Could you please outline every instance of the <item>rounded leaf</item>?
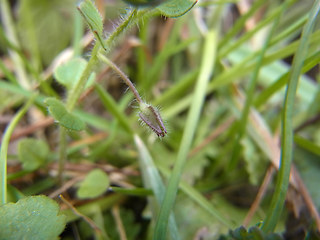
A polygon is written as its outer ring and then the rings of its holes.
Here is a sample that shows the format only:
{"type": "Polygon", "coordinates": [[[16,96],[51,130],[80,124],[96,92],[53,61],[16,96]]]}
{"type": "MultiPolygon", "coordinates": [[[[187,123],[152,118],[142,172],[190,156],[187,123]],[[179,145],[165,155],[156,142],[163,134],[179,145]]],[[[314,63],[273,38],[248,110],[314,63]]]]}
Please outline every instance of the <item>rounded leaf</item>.
{"type": "Polygon", "coordinates": [[[45,196],[34,196],[30,197],[24,198],[15,203],[10,203],[0,206],[0,240],[6,240],[29,239],[37,240],[46,239],[58,239],[58,237],[65,227],[66,221],[66,216],[59,214],[59,205],[51,199],[45,196]]]}
{"type": "Polygon", "coordinates": [[[42,165],[47,162],[49,152],[49,148],[46,142],[44,141],[31,138],[27,138],[20,140],[18,146],[18,157],[21,162],[22,162],[23,166],[24,169],[30,171],[34,170],[38,168],[42,165]]]}
{"type": "Polygon", "coordinates": [[[81,198],[94,198],[99,196],[103,194],[109,186],[110,182],[108,176],[105,172],[100,169],[96,169],[91,171],[81,183],[81,184],[77,192],[78,197],[81,198]]]}
{"type": "MultiPolygon", "coordinates": [[[[54,75],[56,79],[60,84],[64,85],[67,89],[71,89],[79,80],[81,76],[87,65],[87,61],[85,59],[81,58],[74,58],[58,66],[55,70],[54,75]]],[[[90,86],[93,82],[95,78],[95,74],[93,72],[90,76],[88,82],[87,80],[86,88],[90,86]]]]}
{"type": "Polygon", "coordinates": [[[62,102],[54,98],[46,98],[45,103],[48,107],[49,112],[57,122],[66,128],[72,130],[80,131],[84,129],[85,127],[85,123],[80,119],[71,113],[70,114],[64,106],[62,102]]]}

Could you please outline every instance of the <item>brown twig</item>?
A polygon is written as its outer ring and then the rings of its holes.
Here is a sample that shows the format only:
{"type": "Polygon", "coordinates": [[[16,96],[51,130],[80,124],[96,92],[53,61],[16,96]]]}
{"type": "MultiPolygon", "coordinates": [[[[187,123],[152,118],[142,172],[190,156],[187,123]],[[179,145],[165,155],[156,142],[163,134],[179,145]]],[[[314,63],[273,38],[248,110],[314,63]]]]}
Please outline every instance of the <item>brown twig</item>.
{"type": "Polygon", "coordinates": [[[235,119],[236,118],[232,117],[228,119],[227,120],[212,131],[210,135],[206,138],[197,146],[193,149],[191,151],[188,155],[189,159],[190,158],[192,157],[206,146],[221,134],[229,128],[232,123],[235,119]]]}
{"type": "Polygon", "coordinates": [[[122,222],[120,214],[119,207],[120,206],[116,205],[114,206],[113,206],[111,210],[112,212],[112,214],[115,220],[118,232],[120,236],[120,239],[123,240],[127,240],[127,238],[124,226],[122,222]]]}
{"type": "MultiPolygon", "coordinates": [[[[54,119],[52,117],[48,117],[44,119],[24,128],[18,129],[15,131],[14,132],[10,139],[10,141],[13,141],[30,134],[34,133],[35,131],[43,128],[49,126],[54,123],[54,119]]],[[[0,143],[2,140],[2,138],[0,138],[0,143]]]]}
{"type": "Polygon", "coordinates": [[[304,128],[316,123],[319,123],[320,119],[320,114],[315,115],[317,116],[312,117],[312,118],[307,120],[300,125],[295,129],[294,130],[295,134],[296,133],[304,129],[304,128]]]}
{"type": "Polygon", "coordinates": [[[88,217],[79,212],[73,205],[60,194],[59,196],[62,201],[71,209],[73,213],[81,218],[90,225],[91,228],[95,231],[97,235],[101,236],[102,234],[102,232],[98,226],[88,217]]]}
{"type": "Polygon", "coordinates": [[[65,192],[75,184],[85,178],[85,176],[83,175],[75,177],[74,178],[65,183],[58,189],[53,192],[49,195],[50,198],[54,198],[60,195],[65,192]]]}
{"type": "Polygon", "coordinates": [[[271,181],[275,171],[275,168],[271,165],[268,169],[266,173],[261,186],[260,187],[256,197],[250,208],[250,209],[245,218],[243,222],[243,226],[248,227],[249,224],[253,216],[257,210],[262,200],[265,195],[268,186],[271,181]]]}

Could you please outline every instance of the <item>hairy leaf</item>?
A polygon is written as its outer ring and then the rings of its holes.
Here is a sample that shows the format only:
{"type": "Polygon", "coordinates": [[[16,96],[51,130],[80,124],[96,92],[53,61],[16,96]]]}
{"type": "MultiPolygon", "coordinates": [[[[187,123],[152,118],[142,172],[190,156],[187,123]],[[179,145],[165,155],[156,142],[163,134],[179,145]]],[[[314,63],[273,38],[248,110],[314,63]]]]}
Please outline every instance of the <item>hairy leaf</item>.
{"type": "Polygon", "coordinates": [[[188,12],[197,2],[197,0],[167,0],[157,8],[160,10],[161,14],[167,17],[171,17],[173,18],[181,16],[188,12]]]}
{"type": "Polygon", "coordinates": [[[49,98],[45,100],[45,104],[48,106],[48,110],[55,120],[60,124],[66,128],[72,130],[80,131],[84,129],[85,127],[85,123],[80,119],[71,113],[70,114],[64,106],[63,103],[56,99],[52,98],[49,98]]]}

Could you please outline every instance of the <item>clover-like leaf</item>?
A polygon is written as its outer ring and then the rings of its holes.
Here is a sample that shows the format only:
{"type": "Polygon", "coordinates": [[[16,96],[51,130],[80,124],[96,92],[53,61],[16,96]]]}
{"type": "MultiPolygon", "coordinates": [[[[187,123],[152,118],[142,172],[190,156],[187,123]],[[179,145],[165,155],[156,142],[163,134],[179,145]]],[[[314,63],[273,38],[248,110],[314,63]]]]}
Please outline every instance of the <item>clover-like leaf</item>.
{"type": "Polygon", "coordinates": [[[110,182],[108,176],[105,172],[100,169],[96,169],[91,171],[81,183],[81,184],[77,192],[78,197],[81,198],[94,198],[99,196],[105,192],[109,186],[110,182]]]}
{"type": "Polygon", "coordinates": [[[183,15],[189,11],[197,2],[197,0],[168,0],[166,1],[157,7],[161,14],[167,17],[170,17],[175,18],[183,15]]]}
{"type": "MultiPolygon", "coordinates": [[[[87,65],[87,61],[85,59],[81,58],[74,58],[59,66],[55,69],[54,75],[57,81],[63,85],[68,89],[71,89],[79,80],[81,76],[87,65]]],[[[86,88],[92,85],[93,82],[95,78],[95,73],[92,73],[89,78],[85,87],[86,88]]]]}
{"type": "Polygon", "coordinates": [[[67,111],[62,102],[54,98],[46,98],[45,103],[48,107],[49,112],[57,122],[67,129],[79,131],[83,130],[85,127],[85,123],[80,119],[71,113],[67,111]]]}
{"type": "Polygon", "coordinates": [[[47,162],[48,158],[49,150],[49,148],[46,142],[41,140],[30,138],[26,138],[19,141],[18,148],[18,157],[20,161],[21,161],[25,170],[29,170],[30,171],[34,170],[38,168],[42,165],[47,162]]]}
{"type": "Polygon", "coordinates": [[[27,197],[20,200],[16,203],[11,203],[5,204],[0,207],[0,240],[6,240],[29,239],[37,240],[46,239],[58,239],[58,237],[65,227],[66,221],[65,215],[59,214],[59,207],[57,203],[51,199],[45,196],[33,196],[31,197],[27,197]]]}

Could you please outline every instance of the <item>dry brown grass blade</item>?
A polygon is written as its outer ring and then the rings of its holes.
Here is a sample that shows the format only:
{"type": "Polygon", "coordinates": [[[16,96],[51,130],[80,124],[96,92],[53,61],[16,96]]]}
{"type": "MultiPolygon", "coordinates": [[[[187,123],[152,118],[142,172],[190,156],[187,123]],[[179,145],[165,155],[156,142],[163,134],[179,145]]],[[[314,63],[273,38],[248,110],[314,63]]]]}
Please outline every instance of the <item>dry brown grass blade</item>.
{"type": "Polygon", "coordinates": [[[224,122],[212,131],[207,138],[206,138],[197,146],[193,149],[192,149],[188,155],[189,158],[193,157],[196,154],[209,144],[220,135],[229,128],[234,121],[236,119],[233,117],[231,117],[224,122]]]}
{"type": "Polygon", "coordinates": [[[118,232],[121,240],[127,240],[127,238],[125,230],[123,223],[121,219],[119,208],[119,205],[114,205],[116,206],[113,206],[111,210],[112,212],[113,217],[114,217],[118,232]]]}
{"type": "Polygon", "coordinates": [[[249,210],[243,222],[243,226],[248,227],[249,224],[251,220],[258,208],[262,200],[273,177],[275,170],[274,166],[270,166],[267,171],[264,178],[262,183],[260,187],[256,197],[249,210]]]}
{"type": "Polygon", "coordinates": [[[101,236],[102,234],[102,232],[98,226],[88,217],[79,212],[72,204],[61,195],[60,194],[60,199],[71,209],[73,213],[81,218],[90,225],[91,228],[95,231],[97,235],[101,236]]]}

